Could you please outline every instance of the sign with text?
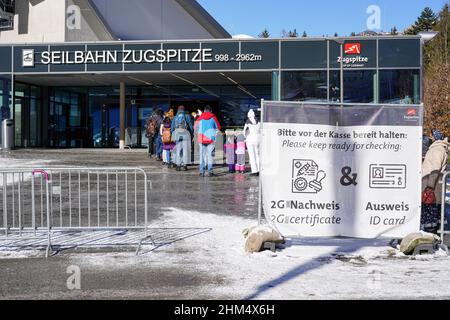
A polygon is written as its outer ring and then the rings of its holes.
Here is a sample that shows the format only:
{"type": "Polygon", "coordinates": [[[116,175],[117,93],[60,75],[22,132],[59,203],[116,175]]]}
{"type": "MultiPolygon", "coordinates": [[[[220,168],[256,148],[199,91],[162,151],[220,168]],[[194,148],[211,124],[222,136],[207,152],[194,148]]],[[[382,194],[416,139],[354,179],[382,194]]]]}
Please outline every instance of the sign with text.
{"type": "Polygon", "coordinates": [[[380,237],[401,238],[408,234],[419,230],[421,193],[421,160],[422,106],[404,106],[362,105],[346,106],[263,101],[263,133],[261,151],[262,170],[261,174],[263,207],[267,219],[271,220],[285,236],[342,236],[366,238],[376,238],[380,237]]]}

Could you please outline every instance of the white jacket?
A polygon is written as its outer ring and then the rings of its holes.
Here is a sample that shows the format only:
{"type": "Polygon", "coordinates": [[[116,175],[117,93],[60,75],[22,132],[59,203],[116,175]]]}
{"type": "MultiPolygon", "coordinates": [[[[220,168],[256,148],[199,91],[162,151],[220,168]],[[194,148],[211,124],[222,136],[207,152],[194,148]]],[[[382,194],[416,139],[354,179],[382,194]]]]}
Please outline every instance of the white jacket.
{"type": "Polygon", "coordinates": [[[246,138],[246,143],[249,144],[259,144],[260,142],[260,122],[256,122],[256,124],[251,123],[253,122],[247,121],[244,127],[244,134],[246,138]]]}
{"type": "Polygon", "coordinates": [[[422,191],[427,187],[434,189],[436,197],[437,203],[441,203],[442,183],[443,174],[446,170],[448,159],[448,155],[450,148],[450,144],[447,137],[445,140],[439,140],[434,142],[429,148],[422,165],[422,191]]]}

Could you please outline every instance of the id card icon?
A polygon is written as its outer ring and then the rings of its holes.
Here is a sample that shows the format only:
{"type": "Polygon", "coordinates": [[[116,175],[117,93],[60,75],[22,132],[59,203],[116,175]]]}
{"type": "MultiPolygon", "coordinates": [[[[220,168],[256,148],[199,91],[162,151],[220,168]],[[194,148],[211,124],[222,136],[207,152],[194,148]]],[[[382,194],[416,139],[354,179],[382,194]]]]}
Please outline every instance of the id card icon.
{"type": "Polygon", "coordinates": [[[406,189],[406,165],[398,164],[370,164],[370,177],[369,181],[370,185],[370,188],[377,189],[406,189]]]}

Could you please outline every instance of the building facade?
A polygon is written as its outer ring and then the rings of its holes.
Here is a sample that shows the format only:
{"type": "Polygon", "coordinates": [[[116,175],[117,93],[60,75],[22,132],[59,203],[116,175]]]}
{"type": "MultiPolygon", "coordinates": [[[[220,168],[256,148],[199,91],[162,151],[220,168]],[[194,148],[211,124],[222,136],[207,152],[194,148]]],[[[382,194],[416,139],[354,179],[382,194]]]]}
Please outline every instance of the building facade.
{"type": "Polygon", "coordinates": [[[422,52],[423,40],[419,37],[372,37],[280,39],[234,39],[195,1],[169,0],[134,1],[107,0],[74,1],[43,0],[16,2],[13,26],[0,32],[0,102],[3,119],[13,118],[15,125],[15,142],[17,147],[118,147],[121,143],[137,147],[147,144],[143,128],[146,119],[155,108],[167,109],[182,104],[192,111],[210,104],[225,128],[242,127],[248,110],[258,108],[262,99],[347,103],[420,104],[422,100],[422,52]],[[21,24],[24,3],[28,3],[28,29],[21,24]],[[39,17],[48,16],[48,25],[33,28],[39,17]]]}

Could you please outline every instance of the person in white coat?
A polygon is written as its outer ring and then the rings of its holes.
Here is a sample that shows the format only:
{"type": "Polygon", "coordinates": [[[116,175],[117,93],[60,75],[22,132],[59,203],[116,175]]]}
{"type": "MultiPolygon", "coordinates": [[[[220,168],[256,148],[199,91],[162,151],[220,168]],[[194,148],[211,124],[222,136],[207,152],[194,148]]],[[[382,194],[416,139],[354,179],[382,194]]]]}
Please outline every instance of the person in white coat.
{"type": "Polygon", "coordinates": [[[252,175],[259,175],[260,167],[260,161],[259,157],[260,157],[259,151],[260,145],[260,122],[256,119],[255,112],[251,109],[248,113],[248,119],[244,127],[244,134],[246,139],[246,143],[249,156],[250,165],[251,167],[252,175]]]}

